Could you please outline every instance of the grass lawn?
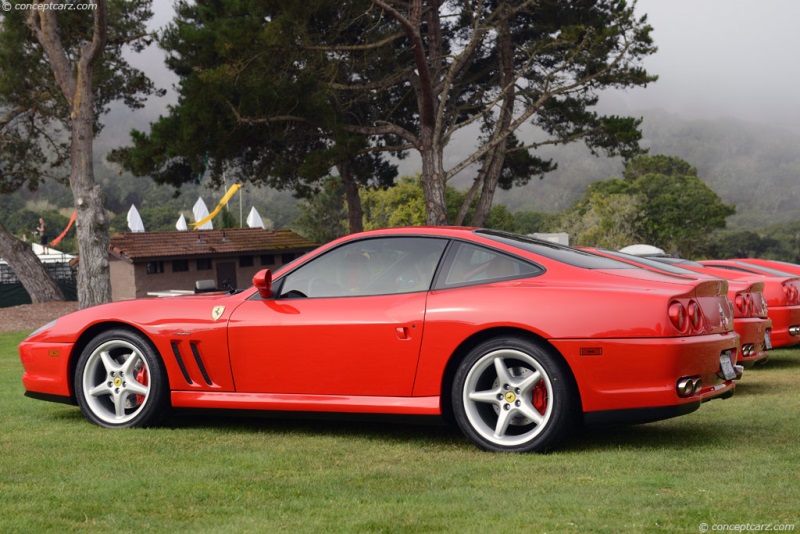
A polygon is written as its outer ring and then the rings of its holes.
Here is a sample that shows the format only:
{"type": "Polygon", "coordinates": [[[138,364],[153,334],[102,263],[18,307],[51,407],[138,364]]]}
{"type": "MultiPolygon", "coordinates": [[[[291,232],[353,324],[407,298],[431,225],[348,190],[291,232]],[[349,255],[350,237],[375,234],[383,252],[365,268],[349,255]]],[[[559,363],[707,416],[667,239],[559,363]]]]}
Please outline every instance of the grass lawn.
{"type": "Polygon", "coordinates": [[[800,524],[800,350],[776,350],[763,368],[747,371],[732,399],[707,403],[693,414],[653,424],[584,433],[568,441],[560,451],[549,455],[511,455],[480,452],[456,431],[441,425],[195,414],[171,418],[163,428],[108,431],[85,422],[78,408],[24,398],[16,346],[25,334],[0,334],[0,532],[84,531],[200,531],[229,532],[289,530],[303,532],[580,532],[659,531],[700,532],[700,524],[800,524]]]}

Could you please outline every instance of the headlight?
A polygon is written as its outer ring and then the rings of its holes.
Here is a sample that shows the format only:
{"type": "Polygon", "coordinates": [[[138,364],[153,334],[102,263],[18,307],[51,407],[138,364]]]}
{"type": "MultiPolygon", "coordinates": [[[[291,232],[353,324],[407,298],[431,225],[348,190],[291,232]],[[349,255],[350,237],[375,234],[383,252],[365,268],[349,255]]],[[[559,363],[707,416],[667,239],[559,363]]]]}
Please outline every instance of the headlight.
{"type": "Polygon", "coordinates": [[[26,337],[26,339],[27,339],[36,335],[51,328],[56,324],[57,320],[58,319],[51,321],[35,330],[26,337]]]}

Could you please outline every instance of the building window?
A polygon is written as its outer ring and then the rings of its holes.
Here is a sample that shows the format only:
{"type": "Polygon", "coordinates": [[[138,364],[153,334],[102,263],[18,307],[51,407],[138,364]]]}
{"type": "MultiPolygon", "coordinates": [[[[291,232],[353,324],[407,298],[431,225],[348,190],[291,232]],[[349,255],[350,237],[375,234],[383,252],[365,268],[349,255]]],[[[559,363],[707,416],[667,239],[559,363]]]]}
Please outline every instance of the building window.
{"type": "Polygon", "coordinates": [[[147,274],[156,274],[164,272],[164,261],[151,261],[146,263],[146,270],[147,274]]]}
{"type": "Polygon", "coordinates": [[[211,270],[212,268],[212,260],[208,258],[203,258],[205,259],[200,259],[196,260],[196,267],[198,271],[207,270],[211,270]]]}
{"type": "Polygon", "coordinates": [[[281,255],[282,266],[283,265],[285,265],[289,263],[294,260],[296,256],[295,255],[294,253],[286,253],[281,255]]]}
{"type": "Polygon", "coordinates": [[[260,256],[260,263],[262,266],[267,265],[274,265],[275,263],[275,255],[273,254],[266,254],[260,256]]]}
{"type": "Polygon", "coordinates": [[[240,256],[239,259],[239,266],[242,267],[252,267],[254,264],[254,257],[252,256],[240,256]]]}
{"type": "Polygon", "coordinates": [[[184,259],[185,260],[172,260],[172,272],[185,272],[189,270],[189,265],[188,260],[184,259]]]}

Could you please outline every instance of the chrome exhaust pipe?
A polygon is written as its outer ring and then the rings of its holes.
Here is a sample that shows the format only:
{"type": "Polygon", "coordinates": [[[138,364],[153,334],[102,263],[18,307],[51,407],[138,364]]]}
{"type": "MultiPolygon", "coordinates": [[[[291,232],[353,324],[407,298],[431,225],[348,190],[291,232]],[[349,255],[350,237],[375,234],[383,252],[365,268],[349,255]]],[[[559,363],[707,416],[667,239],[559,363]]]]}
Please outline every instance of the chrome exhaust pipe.
{"type": "Polygon", "coordinates": [[[702,380],[698,378],[696,379],[693,377],[686,377],[678,380],[676,388],[676,391],[679,397],[685,398],[694,395],[697,390],[698,392],[702,384],[702,380]]]}
{"type": "Polygon", "coordinates": [[[693,394],[697,394],[701,391],[703,384],[703,382],[701,378],[697,378],[694,382],[693,390],[693,394]]]}

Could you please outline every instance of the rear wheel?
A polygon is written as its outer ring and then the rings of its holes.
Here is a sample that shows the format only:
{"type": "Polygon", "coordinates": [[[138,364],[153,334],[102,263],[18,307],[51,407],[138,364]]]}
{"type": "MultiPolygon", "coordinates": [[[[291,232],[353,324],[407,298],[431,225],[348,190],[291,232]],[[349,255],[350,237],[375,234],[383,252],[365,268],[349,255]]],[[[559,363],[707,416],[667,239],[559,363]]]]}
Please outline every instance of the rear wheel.
{"type": "Polygon", "coordinates": [[[503,337],[489,340],[475,347],[461,363],[455,375],[451,399],[456,422],[463,433],[476,445],[485,450],[500,452],[543,452],[553,448],[568,432],[575,420],[579,402],[568,367],[557,355],[553,355],[550,350],[527,340],[514,337],[503,337]]]}
{"type": "Polygon", "coordinates": [[[168,385],[163,367],[153,348],[141,335],[125,330],[111,330],[98,335],[84,350],[78,360],[75,377],[75,390],[78,403],[85,417],[92,423],[106,427],[138,427],[152,425],[163,415],[167,407],[168,385]]]}

